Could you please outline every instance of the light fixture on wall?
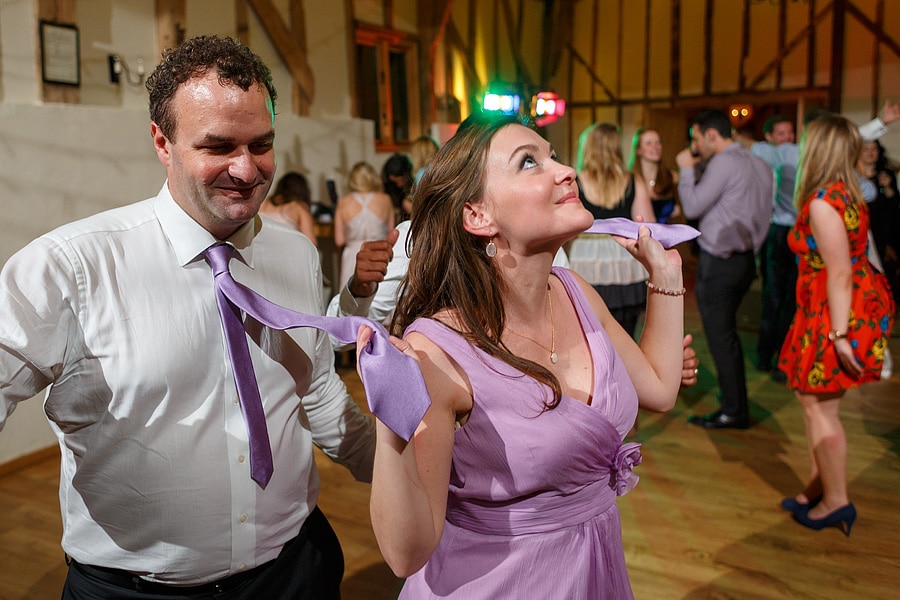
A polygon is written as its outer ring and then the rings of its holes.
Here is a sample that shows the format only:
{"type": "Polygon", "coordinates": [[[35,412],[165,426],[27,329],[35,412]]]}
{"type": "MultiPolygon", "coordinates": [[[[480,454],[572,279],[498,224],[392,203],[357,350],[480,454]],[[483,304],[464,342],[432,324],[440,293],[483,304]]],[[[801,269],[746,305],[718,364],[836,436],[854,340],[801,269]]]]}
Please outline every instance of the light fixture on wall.
{"type": "Polygon", "coordinates": [[[749,122],[754,116],[753,106],[748,104],[734,104],[729,107],[728,114],[730,120],[733,127],[737,129],[741,128],[749,122]]]}
{"type": "Polygon", "coordinates": [[[120,83],[124,74],[124,81],[132,86],[138,87],[143,86],[145,78],[145,67],[143,58],[137,57],[134,62],[134,69],[132,70],[115,47],[110,44],[95,40],[92,44],[94,49],[107,53],[107,59],[109,79],[110,83],[116,85],[120,83]]]}
{"type": "Polygon", "coordinates": [[[492,82],[484,95],[482,103],[483,109],[488,112],[493,112],[505,115],[513,115],[518,113],[521,105],[521,94],[518,90],[517,84],[506,83],[502,82],[492,82]]]}
{"type": "Polygon", "coordinates": [[[565,100],[559,97],[555,92],[549,91],[543,91],[536,94],[532,97],[531,104],[531,115],[535,120],[535,124],[540,127],[552,123],[565,113],[565,100]]]}
{"type": "Polygon", "coordinates": [[[145,68],[143,58],[137,58],[133,77],[131,69],[125,61],[117,54],[109,54],[108,59],[110,84],[119,84],[123,74],[124,80],[130,85],[138,87],[143,85],[145,77],[145,68]]]}

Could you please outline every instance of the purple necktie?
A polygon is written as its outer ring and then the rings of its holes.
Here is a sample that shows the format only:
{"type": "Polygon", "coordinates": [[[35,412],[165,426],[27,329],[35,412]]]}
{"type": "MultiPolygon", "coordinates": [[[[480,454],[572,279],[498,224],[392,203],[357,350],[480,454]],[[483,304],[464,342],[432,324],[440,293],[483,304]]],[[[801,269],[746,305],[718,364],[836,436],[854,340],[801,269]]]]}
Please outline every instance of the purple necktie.
{"type": "Polygon", "coordinates": [[[670,248],[676,245],[693,239],[699,236],[700,232],[696,229],[687,225],[680,224],[641,223],[625,218],[620,218],[599,219],[595,220],[592,226],[584,233],[606,234],[635,239],[638,238],[640,225],[644,225],[649,228],[651,236],[658,241],[665,248],[670,248]]]}
{"type": "Polygon", "coordinates": [[[212,268],[215,278],[216,295],[241,406],[249,432],[251,459],[251,478],[265,488],[273,472],[273,462],[261,399],[240,314],[241,310],[268,327],[281,330],[298,327],[313,327],[324,330],[343,343],[354,343],[359,326],[366,325],[374,332],[368,345],[358,350],[359,367],[370,410],[396,434],[407,440],[411,438],[430,404],[430,399],[420,369],[414,359],[396,349],[390,342],[388,333],[382,325],[362,317],[347,317],[341,318],[311,315],[294,311],[271,302],[233,279],[228,267],[234,248],[226,243],[209,247],[204,253],[212,268]]]}

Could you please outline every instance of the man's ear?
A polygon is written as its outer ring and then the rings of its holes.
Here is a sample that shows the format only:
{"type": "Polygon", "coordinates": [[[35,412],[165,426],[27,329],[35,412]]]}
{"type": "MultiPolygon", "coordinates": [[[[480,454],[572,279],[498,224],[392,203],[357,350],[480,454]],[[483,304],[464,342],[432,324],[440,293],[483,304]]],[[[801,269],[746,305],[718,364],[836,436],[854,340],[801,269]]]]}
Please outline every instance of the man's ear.
{"type": "Polygon", "coordinates": [[[168,138],[163,134],[161,129],[155,122],[151,122],[150,127],[150,131],[153,141],[153,145],[158,157],[159,161],[166,167],[170,166],[171,157],[168,138]]]}
{"type": "Polygon", "coordinates": [[[481,237],[491,238],[496,234],[496,229],[489,215],[485,210],[484,202],[473,203],[468,201],[464,206],[462,216],[464,229],[469,233],[481,237]]]}

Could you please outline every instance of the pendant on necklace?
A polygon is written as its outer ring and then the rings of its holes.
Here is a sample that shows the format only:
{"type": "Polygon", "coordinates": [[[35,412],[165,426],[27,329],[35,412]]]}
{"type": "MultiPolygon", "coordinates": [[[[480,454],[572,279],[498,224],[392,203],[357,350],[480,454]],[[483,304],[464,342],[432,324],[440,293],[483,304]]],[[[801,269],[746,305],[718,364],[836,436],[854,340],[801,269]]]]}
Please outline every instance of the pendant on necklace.
{"type": "Polygon", "coordinates": [[[557,364],[558,360],[558,356],[556,352],[551,352],[550,356],[550,360],[552,364],[557,364]]]}

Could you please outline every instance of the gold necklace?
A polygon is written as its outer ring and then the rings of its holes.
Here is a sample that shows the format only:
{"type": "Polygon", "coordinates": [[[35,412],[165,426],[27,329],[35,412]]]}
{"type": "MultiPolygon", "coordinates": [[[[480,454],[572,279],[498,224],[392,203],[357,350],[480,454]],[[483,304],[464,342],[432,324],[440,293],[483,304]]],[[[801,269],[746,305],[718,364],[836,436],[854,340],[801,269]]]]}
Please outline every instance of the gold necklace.
{"type": "Polygon", "coordinates": [[[517,332],[507,326],[506,329],[518,336],[534,343],[550,353],[549,359],[552,364],[557,364],[558,360],[558,356],[555,350],[555,327],[553,315],[551,288],[548,282],[548,289],[547,294],[550,314],[551,328],[551,345],[549,348],[536,340],[535,339],[517,332]]]}

